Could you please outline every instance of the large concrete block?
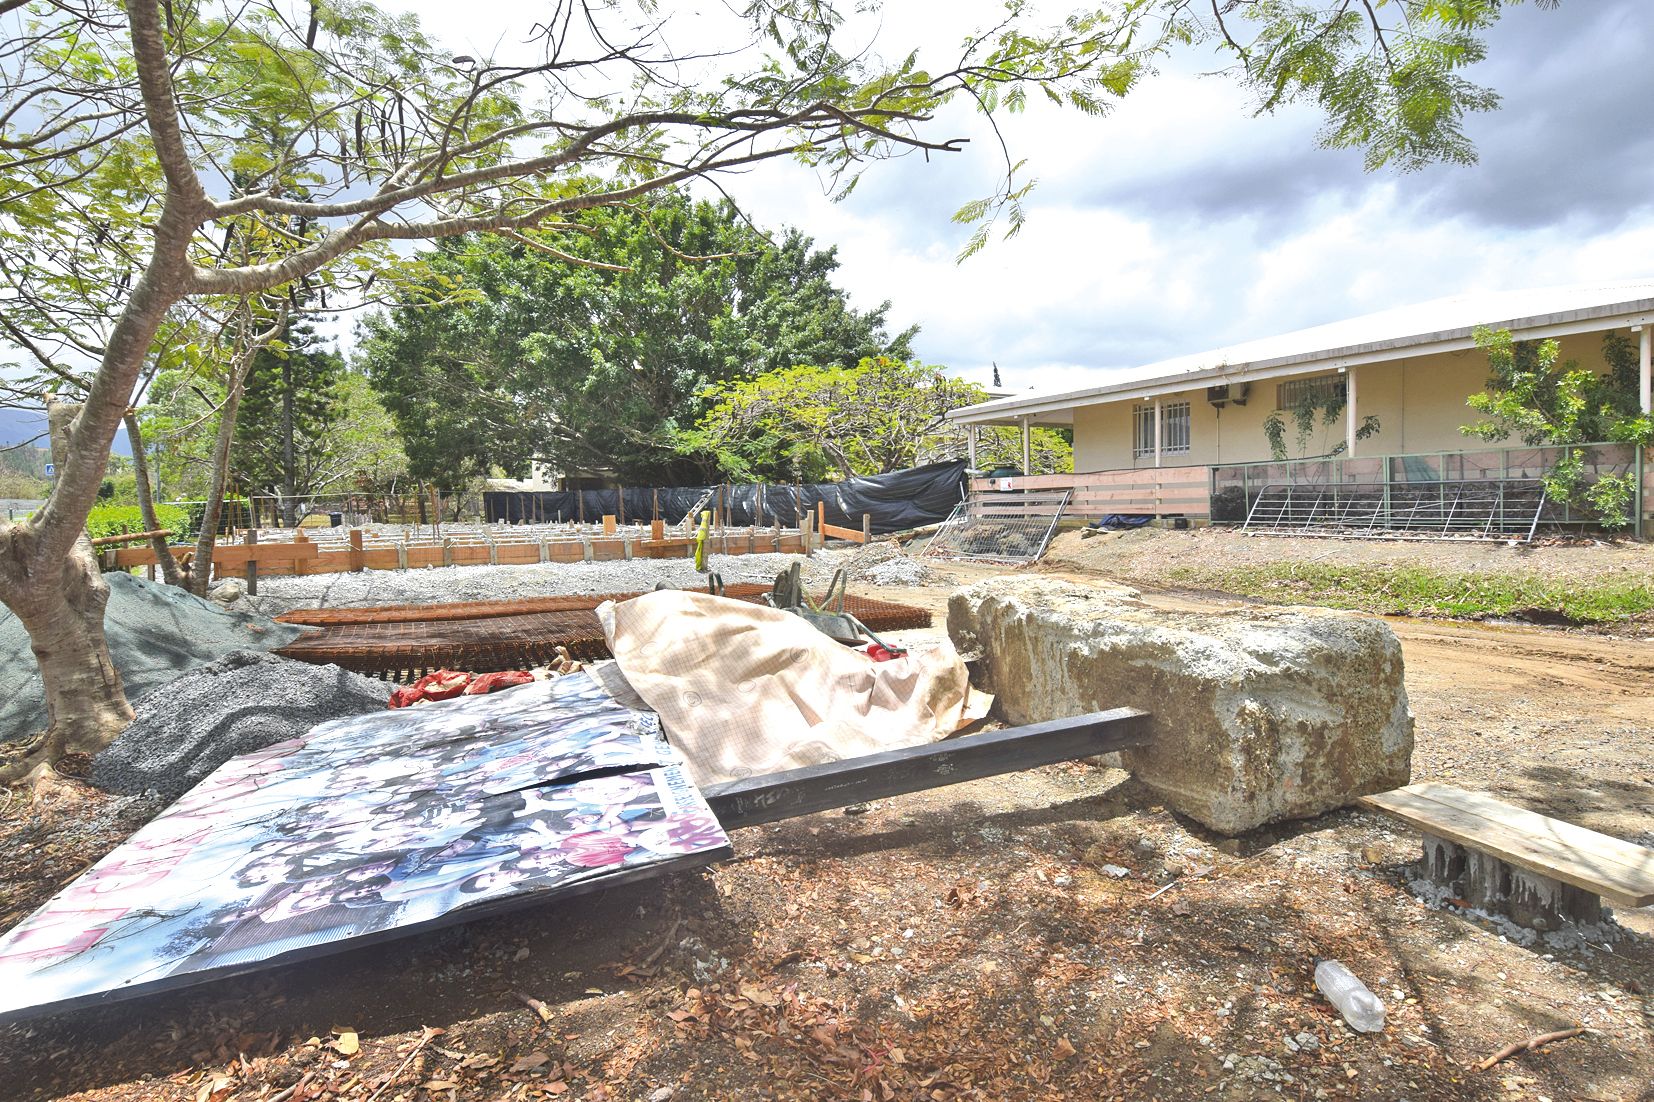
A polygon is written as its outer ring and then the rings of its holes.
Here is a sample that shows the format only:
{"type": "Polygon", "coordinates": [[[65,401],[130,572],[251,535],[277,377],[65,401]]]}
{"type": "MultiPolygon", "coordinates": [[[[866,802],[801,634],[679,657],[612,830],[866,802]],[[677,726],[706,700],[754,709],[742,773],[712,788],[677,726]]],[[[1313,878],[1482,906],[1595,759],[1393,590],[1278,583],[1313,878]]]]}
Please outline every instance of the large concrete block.
{"type": "Polygon", "coordinates": [[[955,645],[966,657],[979,656],[979,686],[993,692],[1005,719],[1021,724],[1126,705],[1151,712],[1154,740],[1148,748],[1125,752],[1124,765],[1163,797],[1167,805],[1222,833],[1240,833],[1273,821],[1311,816],[1343,805],[1360,795],[1408,784],[1414,727],[1403,683],[1403,662],[1399,642],[1386,624],[1371,616],[1320,609],[1253,609],[1188,613],[1150,609],[1132,589],[1082,586],[1035,577],[991,579],[958,591],[949,598],[948,629],[955,645]]]}

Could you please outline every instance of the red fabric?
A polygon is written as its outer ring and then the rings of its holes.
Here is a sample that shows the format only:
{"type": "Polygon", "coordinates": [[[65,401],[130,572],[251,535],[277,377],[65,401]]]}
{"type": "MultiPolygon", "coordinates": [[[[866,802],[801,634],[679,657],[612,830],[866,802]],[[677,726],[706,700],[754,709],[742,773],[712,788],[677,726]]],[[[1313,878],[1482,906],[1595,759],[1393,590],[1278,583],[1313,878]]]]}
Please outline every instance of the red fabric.
{"type": "Polygon", "coordinates": [[[531,674],[525,671],[501,671],[478,675],[464,690],[464,695],[480,695],[531,682],[533,678],[531,674]]]}
{"type": "Polygon", "coordinates": [[[458,671],[438,670],[394,691],[387,704],[387,708],[403,708],[422,701],[448,699],[462,695],[479,695],[530,682],[533,676],[526,671],[501,671],[479,675],[458,671]]]}

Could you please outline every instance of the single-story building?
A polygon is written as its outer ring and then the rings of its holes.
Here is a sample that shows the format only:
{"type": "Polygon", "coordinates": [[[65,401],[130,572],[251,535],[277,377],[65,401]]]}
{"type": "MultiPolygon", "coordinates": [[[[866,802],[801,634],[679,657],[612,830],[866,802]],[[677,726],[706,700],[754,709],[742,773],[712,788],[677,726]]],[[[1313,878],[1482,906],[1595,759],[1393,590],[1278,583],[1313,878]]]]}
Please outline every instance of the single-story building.
{"type": "MultiPolygon", "coordinates": [[[[1481,418],[1465,400],[1486,387],[1489,361],[1473,340],[1476,327],[1509,328],[1518,340],[1557,339],[1564,359],[1604,372],[1603,335],[1622,332],[1639,352],[1641,408],[1650,410],[1651,337],[1654,333],[1654,280],[1455,296],[1145,365],[1123,379],[1075,391],[1007,397],[956,409],[948,415],[974,439],[979,425],[1070,426],[1073,434],[1075,475],[1017,479],[1018,489],[1075,488],[1080,512],[1141,512],[1198,517],[1212,514],[1198,502],[1244,468],[1248,485],[1303,477],[1379,482],[1406,479],[1538,476],[1546,460],[1516,439],[1494,447],[1462,434],[1460,427],[1481,418]],[[1343,423],[1317,430],[1298,466],[1273,462],[1264,423],[1273,411],[1287,411],[1316,393],[1344,398],[1343,423]],[[1081,488],[1115,487],[1084,509],[1081,488]],[[1378,430],[1360,440],[1353,437],[1369,416],[1378,418],[1378,430]]],[[[1628,447],[1607,458],[1627,471],[1642,465],[1628,447]]],[[[1645,477],[1645,508],[1654,491],[1645,477]]],[[[1288,417],[1288,446],[1296,435],[1288,417]]]]}

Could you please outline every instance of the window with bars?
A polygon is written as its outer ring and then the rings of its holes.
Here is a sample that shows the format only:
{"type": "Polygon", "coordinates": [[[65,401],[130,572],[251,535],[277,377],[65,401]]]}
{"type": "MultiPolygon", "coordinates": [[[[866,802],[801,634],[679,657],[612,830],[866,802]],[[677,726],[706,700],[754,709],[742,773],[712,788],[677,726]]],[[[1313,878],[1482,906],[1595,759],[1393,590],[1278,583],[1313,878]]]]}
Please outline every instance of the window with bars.
{"type": "Polygon", "coordinates": [[[1277,386],[1277,410],[1287,411],[1297,408],[1307,399],[1313,405],[1320,408],[1327,408],[1342,404],[1346,394],[1347,376],[1342,373],[1283,380],[1277,386]]]}
{"type": "MultiPolygon", "coordinates": [[[[1191,404],[1185,402],[1161,403],[1161,454],[1188,454],[1191,449],[1191,404]]],[[[1133,420],[1135,428],[1134,458],[1152,457],[1155,453],[1155,405],[1147,404],[1134,407],[1133,420]]]]}

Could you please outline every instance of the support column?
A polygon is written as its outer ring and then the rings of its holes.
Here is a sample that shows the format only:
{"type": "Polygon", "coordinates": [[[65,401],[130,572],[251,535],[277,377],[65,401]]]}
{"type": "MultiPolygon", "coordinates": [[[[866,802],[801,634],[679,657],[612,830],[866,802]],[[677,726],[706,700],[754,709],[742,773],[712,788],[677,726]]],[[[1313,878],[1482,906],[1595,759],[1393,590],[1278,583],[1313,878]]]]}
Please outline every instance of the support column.
{"type": "Polygon", "coordinates": [[[978,428],[975,424],[967,425],[968,460],[969,466],[974,472],[978,466],[978,428]]]}
{"type": "Polygon", "coordinates": [[[1031,433],[1029,419],[1026,415],[1021,418],[1022,468],[1025,475],[1032,475],[1031,452],[1031,433]]]}
{"type": "Polygon", "coordinates": [[[1158,469],[1162,464],[1163,432],[1162,407],[1162,398],[1156,397],[1154,403],[1154,466],[1158,469]]]}
{"type": "Polygon", "coordinates": [[[1357,405],[1357,382],[1355,369],[1351,367],[1346,372],[1346,456],[1353,459],[1356,454],[1356,435],[1358,426],[1357,405]]]}
{"type": "Polygon", "coordinates": [[[1651,377],[1651,339],[1654,335],[1647,326],[1640,326],[1639,331],[1639,378],[1640,410],[1644,413],[1654,413],[1654,377],[1651,377]]]}

